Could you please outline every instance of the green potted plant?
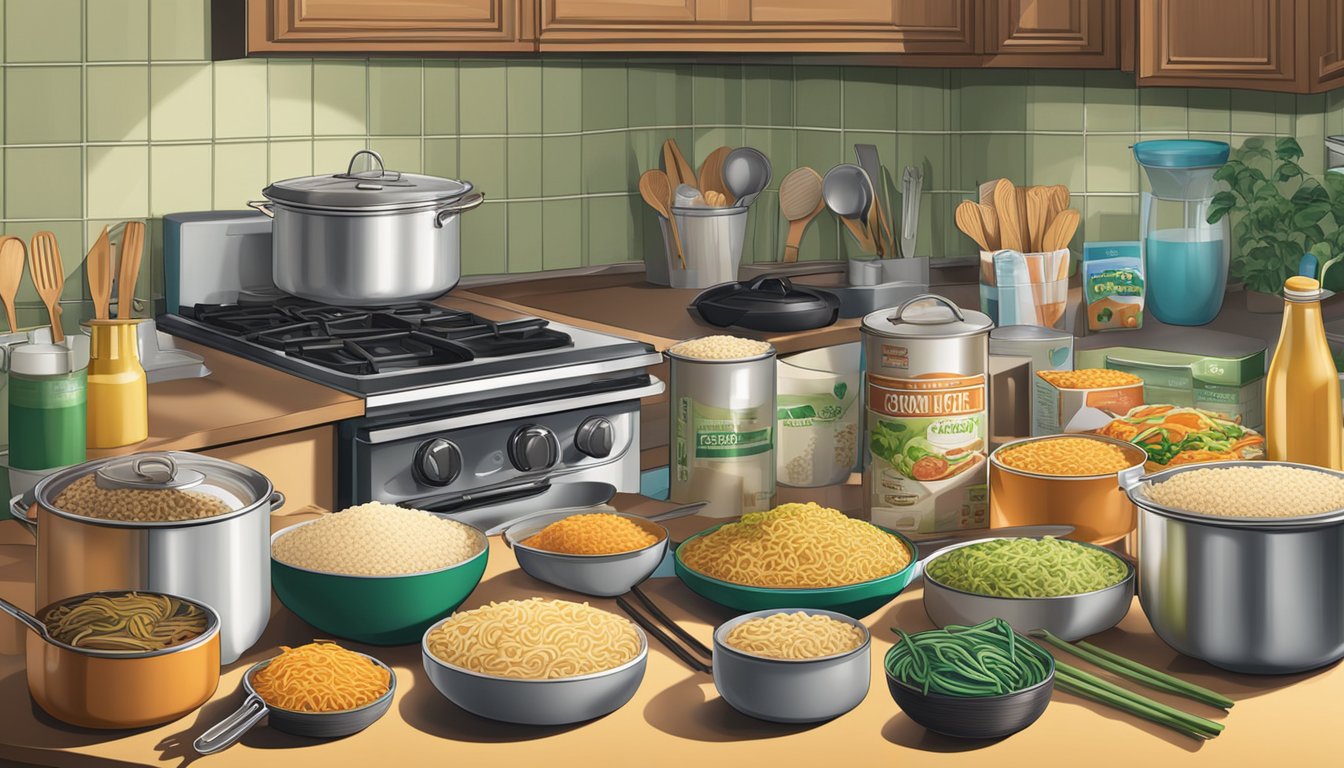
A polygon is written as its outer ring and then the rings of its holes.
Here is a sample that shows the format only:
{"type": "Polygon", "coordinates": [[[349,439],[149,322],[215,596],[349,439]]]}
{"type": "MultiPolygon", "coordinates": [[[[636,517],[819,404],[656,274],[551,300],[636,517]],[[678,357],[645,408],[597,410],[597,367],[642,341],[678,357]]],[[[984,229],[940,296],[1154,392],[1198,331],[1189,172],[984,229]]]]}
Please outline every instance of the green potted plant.
{"type": "MultiPolygon", "coordinates": [[[[1230,187],[1217,193],[1211,202],[1207,220],[1212,224],[1231,214],[1234,246],[1230,271],[1232,278],[1245,284],[1248,310],[1262,312],[1280,312],[1283,306],[1279,295],[1285,280],[1298,272],[1305,254],[1311,253],[1320,267],[1318,274],[1325,278],[1327,270],[1344,252],[1344,230],[1338,225],[1344,221],[1344,174],[1326,174],[1324,183],[1308,173],[1298,164],[1304,152],[1293,137],[1274,138],[1272,152],[1265,138],[1253,137],[1244,141],[1214,177],[1230,187]]],[[[1344,269],[1329,273],[1329,281],[1344,284],[1344,269]]]]}

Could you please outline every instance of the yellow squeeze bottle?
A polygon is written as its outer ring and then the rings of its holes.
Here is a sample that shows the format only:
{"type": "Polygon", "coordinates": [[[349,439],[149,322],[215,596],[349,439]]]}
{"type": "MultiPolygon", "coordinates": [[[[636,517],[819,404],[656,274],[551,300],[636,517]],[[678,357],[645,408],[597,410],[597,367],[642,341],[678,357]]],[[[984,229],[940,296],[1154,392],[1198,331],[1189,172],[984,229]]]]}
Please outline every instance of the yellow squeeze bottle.
{"type": "Polygon", "coordinates": [[[1342,428],[1339,378],[1326,339],[1320,302],[1323,293],[1317,280],[1295,275],[1286,281],[1283,293],[1285,305],[1281,334],[1267,375],[1265,425],[1268,459],[1301,463],[1339,470],[1342,464],[1341,447],[1342,428]]]}

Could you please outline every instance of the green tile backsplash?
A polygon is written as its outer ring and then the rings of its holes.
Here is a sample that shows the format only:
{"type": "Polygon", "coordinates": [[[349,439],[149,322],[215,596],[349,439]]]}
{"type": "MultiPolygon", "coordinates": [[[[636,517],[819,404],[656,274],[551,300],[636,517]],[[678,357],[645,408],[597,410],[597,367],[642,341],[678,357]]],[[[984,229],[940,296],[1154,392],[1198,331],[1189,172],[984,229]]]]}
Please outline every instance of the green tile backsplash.
{"type": "MultiPolygon", "coordinates": [[[[884,185],[899,219],[899,170],[908,163],[924,166],[925,184],[919,215],[919,252],[938,257],[966,255],[973,246],[954,228],[952,210],[985,180],[1002,174],[1030,184],[1067,183],[1090,240],[1134,237],[1141,179],[1128,148],[1136,139],[1186,136],[1238,142],[1250,135],[1295,135],[1303,145],[1308,170],[1324,171],[1323,137],[1344,132],[1344,91],[1303,97],[1221,89],[1135,89],[1132,75],[1108,71],[907,69],[751,63],[705,64],[682,60],[287,58],[209,62],[208,0],[0,0],[0,211],[6,233],[25,237],[49,228],[62,240],[69,298],[77,302],[84,289],[79,262],[104,224],[194,209],[240,209],[272,179],[343,170],[354,150],[379,149],[390,168],[470,179],[487,194],[488,203],[462,219],[464,272],[473,274],[560,269],[633,260],[662,247],[660,225],[635,192],[638,174],[659,162],[662,140],[674,136],[694,164],[718,144],[748,144],[764,151],[775,165],[775,180],[750,214],[746,252],[754,262],[777,259],[787,224],[778,213],[777,180],[802,163],[821,171],[852,158],[853,143],[876,144],[888,169],[884,185]]],[[[853,241],[831,216],[821,216],[803,239],[801,259],[833,259],[855,253],[853,241]]],[[[146,297],[162,296],[161,229],[152,223],[146,297]]],[[[37,299],[26,281],[20,299],[29,306],[37,299]]]]}

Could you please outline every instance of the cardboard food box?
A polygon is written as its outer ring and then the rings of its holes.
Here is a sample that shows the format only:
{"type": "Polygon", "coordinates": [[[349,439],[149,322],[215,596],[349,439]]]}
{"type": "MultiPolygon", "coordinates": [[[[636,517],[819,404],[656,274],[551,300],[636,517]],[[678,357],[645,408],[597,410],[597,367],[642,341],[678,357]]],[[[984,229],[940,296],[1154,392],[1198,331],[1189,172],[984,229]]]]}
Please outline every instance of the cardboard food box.
{"type": "MultiPolygon", "coordinates": [[[[1093,430],[1110,419],[1113,414],[1123,414],[1144,403],[1144,381],[1136,378],[1129,382],[1108,386],[1075,386],[1060,385],[1050,380],[1049,375],[1060,372],[1037,372],[1034,378],[1034,401],[1032,432],[1034,436],[1093,430]],[[1075,419],[1086,408],[1091,415],[1100,412],[1096,418],[1089,418],[1083,413],[1083,423],[1075,423],[1075,419]]],[[[1090,367],[1080,365],[1075,372],[1081,372],[1090,367]]]]}

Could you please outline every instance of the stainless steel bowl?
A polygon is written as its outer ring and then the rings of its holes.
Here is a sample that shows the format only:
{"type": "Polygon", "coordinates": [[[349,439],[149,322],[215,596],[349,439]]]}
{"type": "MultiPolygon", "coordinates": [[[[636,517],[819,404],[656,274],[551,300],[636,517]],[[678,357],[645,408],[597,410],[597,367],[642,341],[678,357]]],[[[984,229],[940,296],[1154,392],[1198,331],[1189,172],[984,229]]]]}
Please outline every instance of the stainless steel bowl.
{"type": "MultiPolygon", "coordinates": [[[[1183,472],[1210,467],[1206,464],[1184,466],[1149,475],[1125,489],[1139,510],[1139,602],[1157,634],[1176,651],[1231,671],[1256,674],[1286,674],[1318,668],[1344,657],[1344,509],[1301,518],[1238,518],[1209,516],[1160,506],[1148,498],[1148,488],[1183,472]]],[[[1292,466],[1344,479],[1344,472],[1282,462],[1220,462],[1217,467],[1292,466]]]]}
{"type": "Polygon", "coordinates": [[[817,609],[768,609],[739,616],[719,626],[713,636],[713,678],[720,695],[736,710],[754,718],[781,723],[806,723],[830,720],[855,708],[868,694],[870,679],[870,632],[861,622],[843,614],[817,609]],[[726,635],[743,622],[780,613],[800,612],[812,615],[821,615],[860,628],[864,639],[860,647],[846,653],[814,659],[790,660],[767,658],[737,650],[726,644],[726,635]]]}
{"type": "Polygon", "coordinates": [[[1065,640],[1072,641],[1098,633],[1117,625],[1129,611],[1135,591],[1135,570],[1133,566],[1107,549],[1090,544],[1078,542],[1114,557],[1126,566],[1126,577],[1117,584],[1100,590],[1075,595],[1035,598],[1014,598],[980,595],[952,588],[930,577],[928,569],[934,561],[957,549],[1004,537],[988,537],[951,546],[939,551],[924,561],[924,607],[931,620],[939,627],[951,625],[974,625],[995,617],[1008,621],[1018,632],[1027,633],[1036,629],[1045,629],[1065,640]]]}
{"type": "Polygon", "coordinates": [[[429,651],[427,637],[437,627],[437,623],[426,632],[421,644],[424,668],[436,689],[457,706],[481,717],[505,722],[529,725],[563,725],[587,721],[613,712],[629,701],[638,689],[645,672],[648,650],[647,637],[639,627],[634,627],[640,639],[640,650],[635,658],[613,669],[582,676],[551,679],[527,679],[507,678],[475,672],[443,661],[429,651]]]}
{"type": "Polygon", "coordinates": [[[529,518],[509,528],[504,534],[504,541],[513,551],[519,565],[528,575],[547,583],[590,596],[609,597],[621,595],[648,578],[663,560],[668,546],[668,530],[662,526],[637,515],[613,513],[630,520],[643,529],[659,538],[655,543],[634,551],[607,555],[575,555],[552,552],[528,546],[523,542],[549,524],[575,514],[573,509],[529,518]]]}

